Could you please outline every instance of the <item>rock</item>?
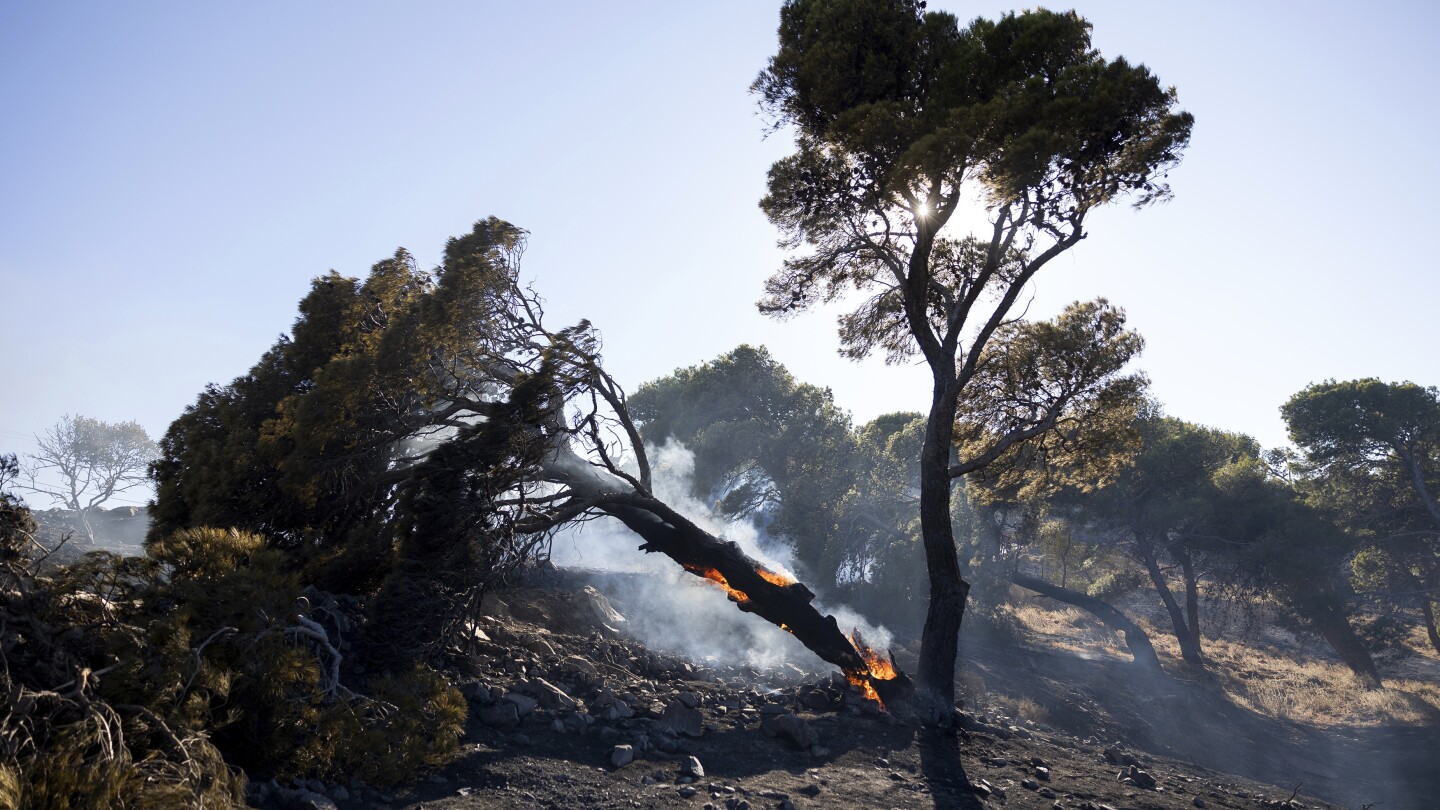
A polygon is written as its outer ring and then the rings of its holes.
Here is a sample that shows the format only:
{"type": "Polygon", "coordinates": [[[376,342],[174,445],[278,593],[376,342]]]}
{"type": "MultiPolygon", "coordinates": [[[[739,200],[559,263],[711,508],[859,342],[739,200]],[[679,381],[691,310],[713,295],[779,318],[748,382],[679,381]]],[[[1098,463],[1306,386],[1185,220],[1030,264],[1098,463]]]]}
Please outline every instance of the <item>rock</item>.
{"type": "Polygon", "coordinates": [[[296,810],[338,810],[338,806],[329,798],[321,793],[317,793],[309,790],[300,790],[292,800],[290,806],[296,810]]]}
{"type": "Polygon", "coordinates": [[[1206,803],[1204,799],[1198,796],[1193,798],[1192,804],[1197,808],[1206,808],[1206,803]]]}
{"type": "Polygon", "coordinates": [[[586,585],[575,594],[574,605],[578,618],[589,623],[608,625],[612,627],[626,623],[627,619],[613,607],[606,597],[592,586],[586,585]]]}
{"type": "Polygon", "coordinates": [[[827,748],[819,745],[812,745],[808,752],[813,756],[819,758],[829,757],[831,755],[831,751],[827,748]]]}
{"type": "Polygon", "coordinates": [[[548,656],[555,656],[555,649],[546,641],[542,638],[536,636],[527,638],[523,643],[524,647],[537,655],[548,656]]]}
{"type": "Polygon", "coordinates": [[[502,730],[511,730],[519,725],[520,717],[516,704],[509,701],[500,701],[480,709],[479,716],[481,722],[488,726],[502,730]]]}
{"type": "Polygon", "coordinates": [[[542,678],[534,678],[525,683],[525,691],[537,699],[540,706],[549,709],[559,709],[572,711],[578,708],[578,704],[573,698],[558,687],[542,678]]]}
{"type": "Polygon", "coordinates": [[[1026,778],[1021,781],[1021,785],[1026,789],[1034,791],[1038,790],[1039,786],[1039,783],[1033,779],[1026,778]]]}
{"type": "Polygon", "coordinates": [[[481,604],[481,612],[485,615],[500,618],[509,618],[511,615],[508,605],[504,602],[491,594],[484,597],[481,604]]]}
{"type": "Polygon", "coordinates": [[[676,700],[687,708],[694,709],[699,706],[699,698],[694,692],[687,691],[676,694],[676,700]]]}
{"type": "Polygon", "coordinates": [[[350,799],[350,793],[343,785],[333,785],[327,792],[328,797],[338,802],[350,799]]]}
{"type": "Polygon", "coordinates": [[[625,745],[615,745],[611,752],[610,760],[613,767],[617,768],[621,768],[631,763],[634,759],[634,750],[633,746],[627,744],[625,745]]]}
{"type": "Polygon", "coordinates": [[[783,714],[775,718],[774,727],[779,737],[787,740],[801,750],[807,750],[818,744],[818,735],[805,719],[793,714],[783,714]]]}
{"type": "Polygon", "coordinates": [[[810,688],[802,692],[799,699],[802,706],[813,711],[824,711],[829,709],[833,706],[834,700],[828,692],[820,689],[810,688]]]}
{"type": "Polygon", "coordinates": [[[1132,783],[1135,785],[1144,789],[1154,789],[1157,784],[1157,780],[1147,772],[1139,769],[1134,765],[1130,765],[1127,771],[1122,771],[1119,777],[1119,781],[1132,783]]]}
{"type": "Polygon", "coordinates": [[[682,786],[678,792],[681,798],[688,799],[694,797],[698,791],[693,786],[689,785],[682,786]]]}
{"type": "Polygon", "coordinates": [[[502,699],[511,703],[515,706],[519,716],[523,717],[534,711],[538,704],[538,701],[526,695],[515,692],[507,692],[502,699]]]}
{"type": "Polygon", "coordinates": [[[684,705],[681,701],[675,700],[666,706],[660,721],[665,726],[677,733],[693,737],[702,737],[704,717],[698,709],[684,705]]]}
{"type": "Polygon", "coordinates": [[[1049,768],[1044,766],[1036,766],[1034,769],[1035,776],[1042,781],[1050,781],[1051,777],[1051,772],[1049,768]]]}
{"type": "Polygon", "coordinates": [[[693,756],[689,756],[682,761],[680,771],[681,775],[690,777],[696,779],[703,778],[705,774],[703,766],[699,760],[693,756]]]}

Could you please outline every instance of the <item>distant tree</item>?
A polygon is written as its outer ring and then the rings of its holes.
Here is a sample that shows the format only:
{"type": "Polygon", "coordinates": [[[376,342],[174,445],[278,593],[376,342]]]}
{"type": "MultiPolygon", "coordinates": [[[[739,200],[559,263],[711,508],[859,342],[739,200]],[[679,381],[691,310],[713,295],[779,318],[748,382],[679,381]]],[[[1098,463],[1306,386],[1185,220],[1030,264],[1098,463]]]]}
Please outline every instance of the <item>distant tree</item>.
{"type": "Polygon", "coordinates": [[[1303,451],[1302,484],[1309,490],[1312,502],[1336,516],[1353,534],[1359,544],[1354,559],[1355,576],[1362,588],[1398,601],[1418,604],[1431,645],[1440,653],[1440,633],[1435,616],[1440,600],[1440,446],[1440,389],[1405,382],[1388,384],[1373,378],[1342,382],[1330,381],[1314,384],[1295,394],[1281,409],[1293,441],[1303,451]]]}
{"type": "Polygon", "coordinates": [[[36,439],[39,452],[28,454],[26,469],[27,482],[21,488],[49,497],[78,516],[87,539],[93,544],[95,537],[91,519],[95,511],[117,495],[149,484],[146,468],[158,454],[158,447],[137,422],[109,423],[83,416],[67,416],[36,439]]]}
{"type": "Polygon", "coordinates": [[[1184,660],[1199,667],[1204,665],[1201,625],[1201,583],[1240,586],[1274,596],[1298,618],[1311,624],[1354,672],[1372,684],[1380,681],[1374,664],[1349,622],[1344,588],[1335,580],[1345,554],[1343,537],[1336,527],[1302,502],[1297,492],[1270,472],[1258,445],[1250,437],[1152,414],[1139,422],[1143,448],[1130,466],[1110,485],[1089,493],[1063,492],[1057,499],[1057,514],[1067,515],[1077,536],[1088,543],[1117,549],[1142,568],[1166,611],[1184,660]]]}
{"type": "Polygon", "coordinates": [[[692,492],[732,518],[761,518],[768,532],[793,546],[797,559],[822,588],[835,583],[842,561],[840,513],[854,483],[857,448],[848,415],[835,406],[830,390],[799,382],[763,348],[743,345],[709,362],[679,370],[639,387],[629,399],[629,408],[646,441],[658,446],[673,437],[696,455],[692,492]]]}
{"type": "Polygon", "coordinates": [[[841,353],[856,359],[880,350],[892,363],[920,353],[931,371],[933,388],[920,462],[920,513],[931,595],[919,662],[920,682],[936,714],[953,702],[957,637],[969,587],[961,575],[951,525],[951,481],[980,469],[1052,426],[1050,415],[1038,408],[1024,424],[985,434],[988,444],[967,446],[968,456],[954,460],[955,418],[986,365],[987,349],[1036,273],[1086,236],[1084,226],[1092,210],[1130,194],[1140,206],[1168,195],[1163,172],[1177,161],[1190,136],[1192,117],[1175,109],[1175,95],[1142,66],[1102,58],[1090,47],[1089,24],[1076,14],[1040,10],[961,26],[952,14],[925,11],[917,0],[790,0],[781,10],[778,51],[753,85],[778,125],[794,126],[796,152],[773,165],[762,207],[791,249],[806,247],[768,281],[761,310],[782,317],[856,290],[867,298],[840,322],[841,353]],[[948,237],[945,226],[978,196],[992,222],[985,236],[948,237]]]}

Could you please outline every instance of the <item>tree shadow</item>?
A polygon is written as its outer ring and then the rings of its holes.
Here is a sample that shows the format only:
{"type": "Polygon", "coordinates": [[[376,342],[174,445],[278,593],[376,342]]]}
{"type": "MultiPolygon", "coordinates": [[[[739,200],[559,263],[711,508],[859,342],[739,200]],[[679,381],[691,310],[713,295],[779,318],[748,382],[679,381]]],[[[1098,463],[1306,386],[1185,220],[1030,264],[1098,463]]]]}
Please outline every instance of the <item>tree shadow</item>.
{"type": "Polygon", "coordinates": [[[983,810],[984,805],[971,788],[969,778],[960,759],[960,741],[958,733],[952,730],[926,727],[919,730],[916,739],[920,754],[922,772],[930,789],[932,799],[937,810],[983,810]]]}

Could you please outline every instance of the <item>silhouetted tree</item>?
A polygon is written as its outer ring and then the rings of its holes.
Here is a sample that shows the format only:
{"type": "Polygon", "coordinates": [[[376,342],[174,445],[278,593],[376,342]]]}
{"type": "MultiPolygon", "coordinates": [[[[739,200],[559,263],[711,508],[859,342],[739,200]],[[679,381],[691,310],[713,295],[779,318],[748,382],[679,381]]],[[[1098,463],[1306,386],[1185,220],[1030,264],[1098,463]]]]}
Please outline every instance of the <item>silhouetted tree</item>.
{"type": "Polygon", "coordinates": [[[91,520],[94,512],[115,496],[148,484],[147,468],[159,450],[138,422],[109,423],[88,417],[67,415],[37,439],[38,452],[28,455],[26,490],[49,497],[77,515],[88,541],[93,544],[95,537],[91,520]]]}
{"type": "Polygon", "coordinates": [[[1188,142],[1193,118],[1175,109],[1175,97],[1144,67],[1101,57],[1090,46],[1089,24],[1074,13],[1035,11],[961,26],[952,14],[924,11],[916,0],[790,0],[781,10],[778,50],[753,86],[778,124],[794,127],[796,152],[773,165],[762,207],[796,253],[767,283],[761,310],[781,317],[856,290],[867,298],[840,322],[841,352],[856,359],[879,350],[892,362],[920,353],[931,371],[933,388],[922,452],[920,508],[931,599],[920,654],[919,677],[936,714],[952,703],[957,636],[969,587],[961,575],[950,523],[951,480],[983,468],[1014,446],[1045,431],[1046,414],[967,448],[971,455],[952,461],[956,415],[985,366],[987,348],[1035,273],[1085,237],[1085,224],[1092,210],[1129,194],[1140,206],[1168,195],[1162,177],[1188,142]],[[946,226],[978,195],[991,219],[983,236],[947,237],[946,226]]]}

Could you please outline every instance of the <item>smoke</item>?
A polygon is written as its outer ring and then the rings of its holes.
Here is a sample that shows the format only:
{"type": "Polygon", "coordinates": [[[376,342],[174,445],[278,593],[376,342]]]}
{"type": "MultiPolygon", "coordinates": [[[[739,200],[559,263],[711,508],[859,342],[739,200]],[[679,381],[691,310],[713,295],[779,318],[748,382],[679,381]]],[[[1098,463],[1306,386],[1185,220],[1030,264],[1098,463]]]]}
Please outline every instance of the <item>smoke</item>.
{"type": "MultiPolygon", "coordinates": [[[[556,534],[551,559],[558,566],[628,576],[596,575],[593,583],[627,616],[628,632],[653,649],[675,652],[697,661],[747,664],[759,668],[774,668],[789,664],[809,672],[823,672],[832,668],[785,631],[756,616],[738,610],[718,586],[685,572],[666,556],[637,552],[640,540],[616,520],[599,517],[556,534]]],[[[695,454],[672,438],[659,447],[646,447],[652,462],[652,489],[655,495],[692,522],[714,535],[733,542],[768,569],[794,577],[795,565],[791,548],[748,519],[728,520],[692,494],[695,454]]],[[[827,607],[816,602],[817,609],[835,616],[842,630],[858,629],[870,647],[885,650],[892,635],[844,606],[827,607]]]]}

